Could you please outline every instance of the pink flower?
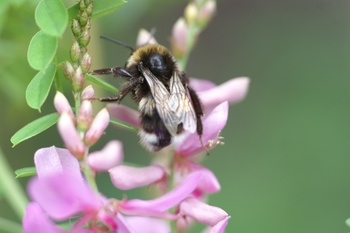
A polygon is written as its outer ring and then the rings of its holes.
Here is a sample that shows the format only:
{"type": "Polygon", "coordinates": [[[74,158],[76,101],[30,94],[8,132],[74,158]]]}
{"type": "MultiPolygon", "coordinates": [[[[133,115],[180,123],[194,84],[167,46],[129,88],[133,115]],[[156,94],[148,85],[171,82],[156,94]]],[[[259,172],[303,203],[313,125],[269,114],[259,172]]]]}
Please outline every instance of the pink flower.
{"type": "MultiPolygon", "coordinates": [[[[28,188],[29,195],[33,201],[28,207],[23,222],[25,232],[65,232],[56,227],[52,220],[59,221],[70,219],[72,226],[70,232],[94,232],[98,231],[111,232],[118,230],[118,232],[145,232],[139,228],[138,224],[147,222],[147,218],[132,219],[138,221],[133,221],[123,216],[124,214],[142,217],[149,216],[174,220],[179,218],[180,214],[174,214],[167,212],[170,208],[178,206],[191,195],[193,191],[205,184],[211,175],[208,171],[202,169],[192,173],[187,176],[171,191],[158,198],[151,200],[141,200],[137,199],[129,200],[124,200],[108,199],[92,190],[85,182],[80,174],[77,159],[66,150],[53,147],[40,149],[35,155],[35,161],[39,177],[33,178],[30,182],[28,188]],[[74,222],[72,218],[75,214],[80,214],[78,219],[74,222]],[[37,221],[41,221],[39,225],[37,221]],[[133,229],[140,229],[136,231],[133,229]]],[[[154,221],[149,219],[148,225],[152,224],[156,224],[159,229],[166,229],[163,221],[154,221]]],[[[185,209],[180,216],[186,215],[193,216],[185,209]]],[[[221,217],[214,212],[212,215],[219,219],[221,217]]],[[[207,224],[199,215],[198,219],[207,224]]]]}

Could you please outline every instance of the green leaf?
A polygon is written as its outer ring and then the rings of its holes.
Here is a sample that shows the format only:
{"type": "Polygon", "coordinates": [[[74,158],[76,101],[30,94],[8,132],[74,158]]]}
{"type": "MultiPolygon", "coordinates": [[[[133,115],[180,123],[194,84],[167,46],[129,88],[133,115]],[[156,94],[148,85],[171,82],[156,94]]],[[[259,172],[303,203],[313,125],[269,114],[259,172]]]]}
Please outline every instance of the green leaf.
{"type": "Polygon", "coordinates": [[[58,41],[56,37],[53,37],[46,34],[42,31],[40,31],[34,35],[30,42],[27,55],[28,61],[31,67],[36,70],[43,70],[47,68],[47,67],[52,61],[56,53],[57,48],[58,44],[58,41]]]}
{"type": "Polygon", "coordinates": [[[37,174],[36,168],[34,167],[25,167],[27,168],[22,168],[15,171],[16,177],[14,178],[20,178],[24,177],[33,176],[37,174]]]}
{"type": "Polygon", "coordinates": [[[49,35],[53,36],[58,37],[62,36],[68,24],[68,12],[61,0],[41,0],[37,6],[35,12],[35,19],[37,24],[42,31],[49,35]]]}
{"type": "Polygon", "coordinates": [[[94,83],[99,86],[106,90],[111,92],[115,94],[118,93],[118,89],[112,85],[99,78],[95,76],[90,74],[86,74],[86,79],[91,82],[94,83]]]}
{"type": "Polygon", "coordinates": [[[11,141],[13,145],[13,147],[26,140],[39,134],[52,126],[58,122],[59,116],[56,112],[51,114],[47,115],[37,119],[31,122],[22,128],[18,131],[11,137],[11,141]]]}
{"type": "Polygon", "coordinates": [[[138,132],[138,128],[124,122],[117,120],[113,118],[110,118],[110,122],[113,124],[123,128],[125,128],[134,132],[138,132]]]}
{"type": "Polygon", "coordinates": [[[56,70],[56,66],[55,64],[51,64],[46,70],[43,70],[37,73],[33,79],[31,81],[28,86],[26,90],[26,100],[28,104],[31,108],[40,110],[41,107],[45,101],[49,93],[50,89],[52,85],[56,70]]]}
{"type": "MultiPolygon", "coordinates": [[[[126,1],[124,0],[95,0],[93,4],[94,4],[93,9],[92,18],[97,18],[111,13],[120,8],[122,5],[126,3],[126,1]]],[[[74,5],[68,9],[68,11],[70,18],[75,18],[78,12],[78,4],[76,4],[74,5]]]]}

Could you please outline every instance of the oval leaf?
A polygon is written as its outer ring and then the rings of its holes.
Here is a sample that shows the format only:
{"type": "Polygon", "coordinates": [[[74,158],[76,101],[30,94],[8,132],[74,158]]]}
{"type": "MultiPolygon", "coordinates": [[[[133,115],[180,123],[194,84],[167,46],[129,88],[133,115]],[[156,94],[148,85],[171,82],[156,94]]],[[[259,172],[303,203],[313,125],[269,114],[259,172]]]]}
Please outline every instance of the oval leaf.
{"type": "Polygon", "coordinates": [[[99,78],[95,76],[90,74],[86,74],[86,79],[91,82],[105,89],[106,90],[111,92],[115,94],[118,93],[118,89],[112,85],[99,78]]]}
{"type": "Polygon", "coordinates": [[[36,70],[44,70],[52,61],[56,53],[58,42],[56,37],[53,37],[46,34],[42,31],[40,31],[34,35],[30,42],[27,55],[28,61],[31,67],[36,70]]]}
{"type": "Polygon", "coordinates": [[[138,132],[138,128],[133,126],[129,124],[113,118],[110,118],[110,123],[111,123],[122,128],[124,128],[134,132],[138,132]]]}
{"type": "Polygon", "coordinates": [[[15,171],[16,177],[14,178],[19,178],[24,177],[33,176],[37,174],[36,168],[34,167],[25,167],[27,168],[22,168],[15,171]]]}
{"type": "Polygon", "coordinates": [[[49,93],[55,74],[56,70],[56,66],[55,64],[51,64],[46,70],[43,70],[36,74],[29,84],[26,90],[26,99],[28,104],[31,108],[40,110],[41,107],[45,101],[49,93]]]}
{"type": "Polygon", "coordinates": [[[55,124],[56,124],[59,118],[59,114],[55,113],[50,114],[37,119],[28,124],[18,131],[11,137],[11,141],[13,145],[13,147],[26,140],[34,136],[35,136],[49,128],[55,124]]]}
{"type": "Polygon", "coordinates": [[[35,19],[37,24],[42,31],[49,35],[57,37],[61,37],[66,28],[68,23],[68,12],[61,0],[43,0],[39,2],[35,11],[35,19]]]}
{"type": "MultiPolygon", "coordinates": [[[[97,18],[111,13],[119,8],[124,4],[127,2],[124,0],[95,0],[94,3],[92,16],[93,18],[97,18]]],[[[78,13],[78,4],[76,4],[71,7],[68,10],[70,18],[76,18],[76,17],[78,13]]]]}

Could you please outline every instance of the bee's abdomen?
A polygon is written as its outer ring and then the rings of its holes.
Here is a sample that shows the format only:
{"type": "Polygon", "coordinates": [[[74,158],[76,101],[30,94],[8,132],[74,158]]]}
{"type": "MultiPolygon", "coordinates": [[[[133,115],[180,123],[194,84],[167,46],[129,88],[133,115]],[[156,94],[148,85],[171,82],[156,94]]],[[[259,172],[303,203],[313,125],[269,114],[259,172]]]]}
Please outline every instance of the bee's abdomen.
{"type": "Polygon", "coordinates": [[[153,116],[145,115],[141,115],[141,122],[142,128],[139,133],[141,141],[142,144],[147,148],[153,151],[157,151],[171,144],[172,138],[172,137],[166,128],[164,124],[155,110],[153,116]]]}

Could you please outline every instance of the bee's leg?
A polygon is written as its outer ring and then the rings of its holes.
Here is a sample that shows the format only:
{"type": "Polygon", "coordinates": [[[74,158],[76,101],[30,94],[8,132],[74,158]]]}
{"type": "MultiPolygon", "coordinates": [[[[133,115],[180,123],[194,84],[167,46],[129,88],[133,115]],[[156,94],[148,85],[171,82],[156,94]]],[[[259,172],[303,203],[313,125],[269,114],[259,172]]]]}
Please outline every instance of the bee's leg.
{"type": "Polygon", "coordinates": [[[114,68],[109,68],[94,70],[90,72],[89,73],[89,74],[96,75],[104,75],[113,74],[113,76],[117,77],[121,77],[129,79],[129,78],[133,77],[128,71],[120,67],[112,67],[114,68]]]}
{"type": "Polygon", "coordinates": [[[118,103],[132,90],[138,85],[143,82],[143,78],[142,77],[138,78],[132,79],[128,82],[122,87],[117,95],[109,97],[95,98],[96,99],[102,102],[113,102],[118,101],[118,103]]]}
{"type": "Polygon", "coordinates": [[[203,148],[206,150],[207,154],[209,154],[209,150],[208,149],[205,145],[202,140],[203,130],[203,125],[202,120],[201,118],[204,114],[203,110],[202,105],[198,96],[196,92],[189,86],[187,86],[192,102],[196,115],[197,123],[197,133],[199,137],[203,148]]]}

